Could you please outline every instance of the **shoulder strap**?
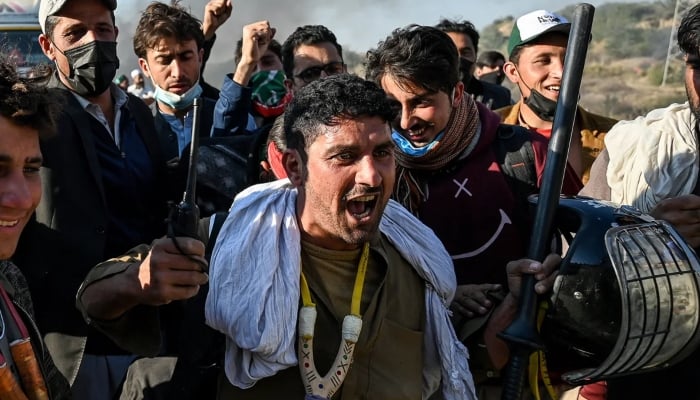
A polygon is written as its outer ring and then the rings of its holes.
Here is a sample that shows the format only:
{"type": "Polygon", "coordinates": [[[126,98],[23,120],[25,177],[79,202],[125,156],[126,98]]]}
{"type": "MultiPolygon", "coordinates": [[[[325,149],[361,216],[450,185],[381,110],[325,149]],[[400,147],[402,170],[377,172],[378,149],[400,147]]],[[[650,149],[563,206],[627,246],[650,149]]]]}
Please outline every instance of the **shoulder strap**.
{"type": "Polygon", "coordinates": [[[529,210],[528,196],[538,192],[537,181],[537,173],[534,152],[530,138],[530,132],[523,127],[505,124],[501,124],[498,128],[494,151],[501,170],[514,196],[515,206],[513,218],[515,225],[524,238],[528,237],[531,220],[529,210]]]}
{"type": "Polygon", "coordinates": [[[495,150],[496,158],[516,198],[521,199],[525,198],[529,195],[537,192],[537,174],[534,153],[530,139],[530,132],[523,127],[511,125],[501,124],[498,129],[495,143],[495,150]]]}

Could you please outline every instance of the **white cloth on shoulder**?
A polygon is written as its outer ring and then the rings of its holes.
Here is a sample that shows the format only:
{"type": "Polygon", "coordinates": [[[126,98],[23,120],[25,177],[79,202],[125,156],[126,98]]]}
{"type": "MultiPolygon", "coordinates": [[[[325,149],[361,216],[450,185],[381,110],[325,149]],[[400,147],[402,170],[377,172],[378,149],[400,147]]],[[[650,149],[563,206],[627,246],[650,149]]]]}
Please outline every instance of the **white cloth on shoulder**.
{"type": "MultiPolygon", "coordinates": [[[[207,324],[226,334],[225,373],[230,382],[239,388],[249,388],[261,379],[272,376],[281,370],[297,365],[295,346],[299,298],[301,244],[295,209],[297,192],[287,179],[250,187],[237,196],[217,238],[210,265],[210,287],[205,310],[207,324]]],[[[434,233],[394,201],[389,201],[379,228],[425,281],[426,327],[424,347],[424,398],[441,388],[445,400],[476,399],[473,379],[469,370],[467,350],[456,337],[450,321],[448,307],[457,286],[451,258],[434,233]]]]}
{"type": "Polygon", "coordinates": [[[631,205],[645,212],[649,212],[663,199],[692,193],[698,181],[698,140],[695,130],[696,120],[688,103],[680,104],[673,104],[665,108],[653,110],[646,115],[630,121],[619,121],[606,135],[605,144],[610,157],[607,172],[607,181],[611,191],[611,200],[617,203],[631,205]]]}

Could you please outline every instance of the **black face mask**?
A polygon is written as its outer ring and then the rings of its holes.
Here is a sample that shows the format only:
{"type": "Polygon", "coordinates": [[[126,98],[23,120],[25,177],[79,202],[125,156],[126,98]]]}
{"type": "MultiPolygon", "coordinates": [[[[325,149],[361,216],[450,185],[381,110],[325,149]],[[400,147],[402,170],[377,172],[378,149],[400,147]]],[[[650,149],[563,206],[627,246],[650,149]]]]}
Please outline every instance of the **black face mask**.
{"type": "Polygon", "coordinates": [[[459,77],[461,82],[462,81],[466,90],[473,76],[472,71],[474,63],[467,59],[460,56],[459,73],[459,77]]]}
{"type": "Polygon", "coordinates": [[[555,115],[557,103],[541,94],[534,89],[530,89],[530,96],[527,97],[524,102],[527,106],[535,112],[540,119],[551,122],[553,121],[555,115]]]}
{"type": "Polygon", "coordinates": [[[59,68],[59,71],[66,79],[70,83],[71,89],[81,96],[86,97],[93,97],[103,93],[110,85],[114,77],[119,66],[119,61],[117,55],[116,42],[94,41],[81,46],[61,52],[67,59],[70,70],[68,75],[64,74],[59,68]]]}
{"type": "Polygon", "coordinates": [[[500,71],[494,71],[482,75],[478,78],[482,81],[483,81],[494,84],[500,85],[503,81],[505,77],[505,75],[500,71]]]}

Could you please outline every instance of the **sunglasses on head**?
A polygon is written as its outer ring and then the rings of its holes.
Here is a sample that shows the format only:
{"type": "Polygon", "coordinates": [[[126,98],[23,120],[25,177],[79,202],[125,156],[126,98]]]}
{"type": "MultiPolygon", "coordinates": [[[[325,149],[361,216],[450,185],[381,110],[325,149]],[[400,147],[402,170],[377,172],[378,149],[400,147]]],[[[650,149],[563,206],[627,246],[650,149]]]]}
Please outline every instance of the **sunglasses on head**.
{"type": "Polygon", "coordinates": [[[295,76],[300,79],[306,83],[309,83],[320,78],[323,71],[328,76],[342,73],[345,69],[345,64],[341,61],[335,61],[323,65],[310,67],[304,70],[295,76]]]}

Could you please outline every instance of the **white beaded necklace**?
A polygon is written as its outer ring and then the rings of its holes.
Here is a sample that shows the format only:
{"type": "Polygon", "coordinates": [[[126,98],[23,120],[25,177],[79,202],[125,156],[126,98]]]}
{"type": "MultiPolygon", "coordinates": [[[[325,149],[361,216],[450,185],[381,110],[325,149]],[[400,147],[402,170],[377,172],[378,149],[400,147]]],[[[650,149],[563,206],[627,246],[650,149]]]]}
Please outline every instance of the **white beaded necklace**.
{"type": "Polygon", "coordinates": [[[317,312],[316,307],[311,298],[309,287],[303,272],[301,274],[301,293],[303,305],[299,312],[298,333],[298,357],[302,380],[305,388],[307,400],[320,399],[329,399],[338,391],[344,380],[353,361],[354,348],[362,328],[362,321],[360,313],[360,307],[369,254],[369,243],[365,243],[362,252],[354,285],[350,310],[350,314],[345,316],[342,325],[342,342],[332,366],[326,375],[320,376],[315,366],[314,359],[313,342],[317,312]]]}

